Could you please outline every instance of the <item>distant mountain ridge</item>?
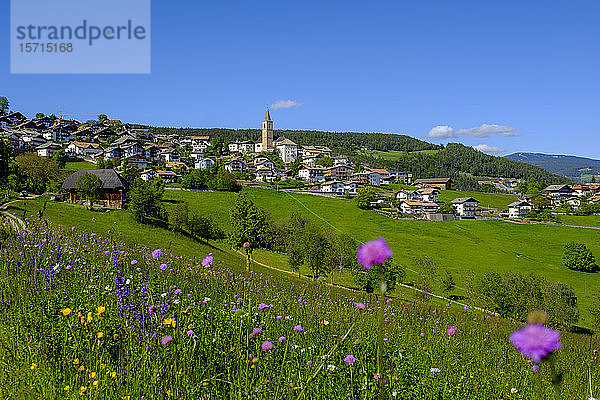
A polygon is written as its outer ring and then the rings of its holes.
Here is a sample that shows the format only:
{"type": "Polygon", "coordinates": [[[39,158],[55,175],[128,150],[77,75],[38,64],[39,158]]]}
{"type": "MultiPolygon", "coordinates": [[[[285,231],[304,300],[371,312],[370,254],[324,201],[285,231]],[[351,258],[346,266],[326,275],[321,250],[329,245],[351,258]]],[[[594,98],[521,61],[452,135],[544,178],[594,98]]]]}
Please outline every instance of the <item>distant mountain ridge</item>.
{"type": "Polygon", "coordinates": [[[600,160],[576,156],[523,152],[506,155],[505,158],[541,167],[552,173],[563,176],[576,181],[586,182],[590,180],[593,175],[600,175],[600,160]]]}

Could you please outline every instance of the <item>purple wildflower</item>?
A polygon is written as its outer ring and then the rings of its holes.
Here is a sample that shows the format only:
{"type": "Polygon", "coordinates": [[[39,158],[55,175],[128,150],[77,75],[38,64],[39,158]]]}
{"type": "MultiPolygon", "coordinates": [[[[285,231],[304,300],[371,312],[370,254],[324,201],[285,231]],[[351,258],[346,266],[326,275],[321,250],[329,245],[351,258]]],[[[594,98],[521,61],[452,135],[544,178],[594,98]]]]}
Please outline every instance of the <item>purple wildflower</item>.
{"type": "Polygon", "coordinates": [[[262,331],[260,328],[257,327],[253,329],[252,334],[253,335],[257,335],[263,332],[262,331]]]}
{"type": "Polygon", "coordinates": [[[47,242],[47,238],[46,240],[45,238],[40,241],[44,244],[48,243],[47,242]]]}
{"type": "Polygon", "coordinates": [[[454,326],[449,326],[446,331],[449,336],[452,337],[457,333],[457,328],[454,326]]]}
{"type": "Polygon", "coordinates": [[[344,361],[350,365],[353,365],[354,362],[356,362],[356,358],[352,355],[347,355],[344,359],[344,361]]]}
{"type": "Polygon", "coordinates": [[[370,241],[359,247],[357,254],[357,258],[360,264],[366,269],[371,269],[374,264],[381,264],[386,260],[393,255],[393,253],[382,236],[376,240],[370,241]]]}
{"type": "Polygon", "coordinates": [[[299,325],[297,325],[293,327],[293,330],[299,332],[303,332],[303,328],[299,325]]]}
{"type": "Polygon", "coordinates": [[[104,255],[109,255],[109,251],[107,249],[105,252],[104,250],[104,255]]]}
{"type": "Polygon", "coordinates": [[[174,291],[174,295],[175,293],[176,295],[181,293],[182,291],[179,289],[177,289],[174,291]]]}
{"type": "Polygon", "coordinates": [[[151,254],[153,259],[156,259],[163,255],[163,253],[161,249],[155,249],[151,254]]]}
{"type": "Polygon", "coordinates": [[[365,307],[364,303],[360,302],[359,303],[355,303],[355,305],[358,309],[363,310],[365,309],[365,307]]]}
{"type": "Polygon", "coordinates": [[[151,315],[157,314],[156,313],[158,309],[158,306],[156,305],[150,305],[148,308],[148,313],[151,315]]]}
{"type": "Polygon", "coordinates": [[[75,230],[75,226],[72,226],[71,229],[73,232],[75,230]]]}
{"type": "Polygon", "coordinates": [[[166,271],[167,265],[163,263],[160,265],[160,269],[164,271],[165,269],[166,271]]]}
{"type": "Polygon", "coordinates": [[[249,242],[245,242],[242,247],[245,249],[248,249],[250,247],[250,243],[249,242]]]}
{"type": "Polygon", "coordinates": [[[282,336],[278,338],[278,340],[280,343],[286,340],[287,339],[283,336],[282,336]]]}
{"type": "Polygon", "coordinates": [[[194,336],[195,334],[193,330],[189,330],[185,333],[190,336],[194,336]]]}
{"type": "Polygon", "coordinates": [[[161,340],[161,343],[164,345],[168,344],[171,340],[172,342],[172,337],[167,335],[168,336],[163,336],[161,340]]]}
{"type": "Polygon", "coordinates": [[[547,328],[540,324],[530,324],[522,329],[513,332],[510,336],[510,340],[517,350],[518,350],[525,356],[531,358],[534,362],[538,363],[544,358],[554,351],[563,347],[560,341],[560,332],[547,328]]]}
{"type": "Polygon", "coordinates": [[[262,342],[261,349],[265,351],[269,351],[273,349],[274,346],[272,345],[274,344],[269,341],[262,342]]]}
{"type": "Polygon", "coordinates": [[[134,265],[138,263],[138,261],[134,259],[134,260],[131,261],[131,265],[134,265]]]}
{"type": "Polygon", "coordinates": [[[202,266],[205,267],[210,266],[212,264],[214,260],[212,256],[210,255],[209,255],[205,257],[204,258],[202,261],[202,266]]]}
{"type": "Polygon", "coordinates": [[[533,365],[532,368],[533,372],[538,372],[539,370],[539,366],[537,365],[533,365]]]}

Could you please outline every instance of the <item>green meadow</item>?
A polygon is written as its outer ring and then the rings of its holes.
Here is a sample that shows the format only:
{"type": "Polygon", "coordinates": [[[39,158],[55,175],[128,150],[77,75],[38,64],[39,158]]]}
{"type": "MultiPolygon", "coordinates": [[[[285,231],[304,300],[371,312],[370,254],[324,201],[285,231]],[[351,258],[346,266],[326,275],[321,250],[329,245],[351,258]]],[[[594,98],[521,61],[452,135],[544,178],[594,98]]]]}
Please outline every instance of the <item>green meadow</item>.
{"type": "MultiPolygon", "coordinates": [[[[589,317],[587,308],[600,283],[600,274],[589,274],[567,270],[562,264],[563,245],[569,241],[584,242],[596,256],[600,257],[600,230],[538,224],[519,224],[497,220],[487,221],[461,221],[439,222],[403,220],[393,220],[369,210],[359,210],[352,201],[261,189],[243,189],[252,201],[269,212],[275,220],[283,219],[296,212],[321,223],[325,227],[340,232],[348,233],[360,243],[383,235],[393,250],[395,260],[406,267],[408,271],[419,271],[414,262],[417,257],[428,256],[440,267],[448,269],[455,275],[458,287],[457,294],[463,294],[460,288],[465,286],[467,277],[494,271],[513,271],[541,274],[551,281],[559,281],[573,286],[577,292],[581,317],[580,324],[586,325],[589,317]]],[[[78,225],[97,232],[105,232],[109,230],[123,241],[170,249],[173,253],[200,257],[211,251],[219,258],[239,266],[243,265],[242,257],[232,253],[224,242],[218,242],[209,247],[162,228],[143,226],[135,223],[126,211],[114,211],[110,213],[91,212],[65,204],[48,202],[45,216],[65,226],[78,225]]],[[[231,229],[228,213],[235,199],[236,194],[225,192],[205,192],[166,190],[165,204],[169,210],[179,201],[187,201],[191,209],[213,218],[226,231],[231,229]]],[[[256,260],[287,270],[286,255],[257,251],[256,260]]],[[[477,193],[475,197],[481,201],[487,196],[494,205],[511,200],[501,195],[490,195],[477,193]]],[[[26,201],[30,214],[41,206],[41,201],[26,201]]],[[[471,194],[467,192],[441,193],[453,198],[471,194]]],[[[352,280],[347,276],[342,276],[341,284],[352,280]]],[[[407,279],[414,279],[415,273],[409,274],[407,279]]],[[[22,201],[16,207],[23,207],[22,201]]]]}

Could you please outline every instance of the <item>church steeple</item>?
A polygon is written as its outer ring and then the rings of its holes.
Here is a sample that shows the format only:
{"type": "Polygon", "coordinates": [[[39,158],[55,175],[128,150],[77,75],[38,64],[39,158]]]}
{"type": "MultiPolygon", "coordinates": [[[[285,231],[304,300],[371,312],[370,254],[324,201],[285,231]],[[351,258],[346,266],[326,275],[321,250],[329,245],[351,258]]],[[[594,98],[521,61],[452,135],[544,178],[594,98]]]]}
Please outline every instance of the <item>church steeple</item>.
{"type": "Polygon", "coordinates": [[[269,151],[273,150],[273,122],[271,119],[268,107],[267,108],[265,118],[262,123],[262,133],[261,137],[262,147],[262,151],[269,151]]]}

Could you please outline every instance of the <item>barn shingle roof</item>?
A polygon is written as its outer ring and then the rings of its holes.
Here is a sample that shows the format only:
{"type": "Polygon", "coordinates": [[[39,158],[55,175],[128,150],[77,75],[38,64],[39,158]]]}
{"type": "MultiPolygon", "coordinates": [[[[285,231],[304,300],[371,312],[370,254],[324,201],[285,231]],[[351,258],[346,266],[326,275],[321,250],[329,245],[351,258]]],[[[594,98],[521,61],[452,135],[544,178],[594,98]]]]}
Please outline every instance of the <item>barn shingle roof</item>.
{"type": "Polygon", "coordinates": [[[128,189],[128,183],[113,169],[92,169],[88,170],[81,170],[77,171],[65,179],[61,188],[67,190],[72,190],[77,188],[77,180],[82,176],[87,173],[93,174],[99,177],[103,185],[103,189],[128,189]]]}

